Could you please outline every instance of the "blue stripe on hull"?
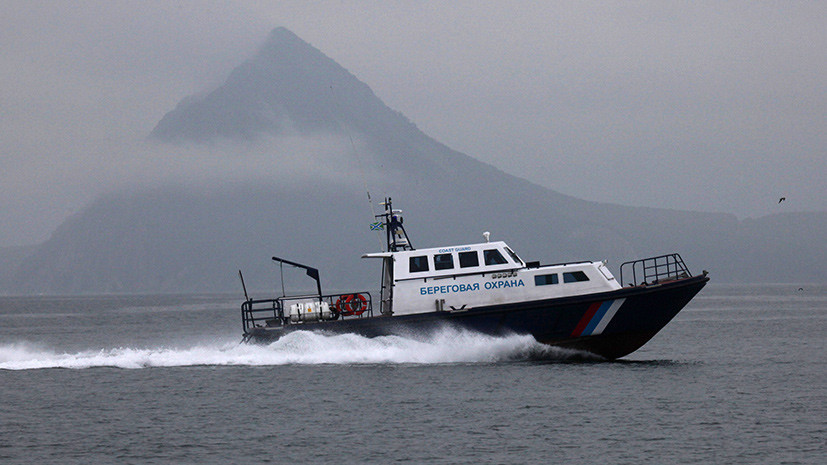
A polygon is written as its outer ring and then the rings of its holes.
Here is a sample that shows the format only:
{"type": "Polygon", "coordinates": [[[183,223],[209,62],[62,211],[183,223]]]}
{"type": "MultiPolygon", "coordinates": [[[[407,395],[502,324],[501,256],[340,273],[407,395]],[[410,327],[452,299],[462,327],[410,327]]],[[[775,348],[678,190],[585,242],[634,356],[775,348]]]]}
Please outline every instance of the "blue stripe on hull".
{"type": "Polygon", "coordinates": [[[601,320],[605,315],[607,311],[614,301],[615,300],[607,300],[601,304],[589,323],[584,330],[582,334],[584,336],[591,335],[601,320]]]}

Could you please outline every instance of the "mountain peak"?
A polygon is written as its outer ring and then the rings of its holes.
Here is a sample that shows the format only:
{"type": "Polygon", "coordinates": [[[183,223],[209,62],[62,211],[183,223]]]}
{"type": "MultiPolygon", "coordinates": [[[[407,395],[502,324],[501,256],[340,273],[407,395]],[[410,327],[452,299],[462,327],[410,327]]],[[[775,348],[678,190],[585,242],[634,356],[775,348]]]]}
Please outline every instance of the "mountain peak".
{"type": "Polygon", "coordinates": [[[284,27],[272,29],[267,39],[252,58],[244,62],[232,71],[223,85],[205,96],[185,98],[159,122],[152,132],[152,136],[163,141],[208,141],[218,137],[236,139],[251,139],[263,133],[279,135],[291,131],[303,133],[339,130],[343,125],[354,128],[364,128],[387,120],[391,114],[397,119],[402,118],[383,104],[366,85],[334,61],[284,27]]]}
{"type": "Polygon", "coordinates": [[[285,68],[290,67],[301,67],[301,64],[325,63],[339,67],[333,60],[286,28],[279,27],[272,30],[256,54],[250,62],[260,65],[280,65],[285,68]]]}
{"type": "Polygon", "coordinates": [[[301,45],[311,47],[308,43],[304,41],[294,33],[288,29],[280,26],[273,29],[269,34],[267,39],[262,47],[264,49],[280,48],[289,45],[301,45]]]}
{"type": "Polygon", "coordinates": [[[278,26],[271,30],[268,38],[268,42],[274,41],[278,42],[283,40],[296,41],[304,43],[298,36],[287,28],[282,26],[278,26]]]}

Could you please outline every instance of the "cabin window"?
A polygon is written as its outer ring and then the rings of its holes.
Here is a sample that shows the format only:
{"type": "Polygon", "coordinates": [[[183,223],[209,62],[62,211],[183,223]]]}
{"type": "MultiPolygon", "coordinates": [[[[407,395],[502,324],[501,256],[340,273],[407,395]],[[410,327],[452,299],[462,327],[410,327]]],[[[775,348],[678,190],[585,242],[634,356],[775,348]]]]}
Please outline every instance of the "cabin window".
{"type": "Polygon", "coordinates": [[[537,275],[536,274],[534,278],[536,286],[558,284],[558,275],[556,274],[537,275]]]}
{"type": "Polygon", "coordinates": [[[459,262],[461,268],[475,267],[479,266],[478,252],[474,251],[468,252],[459,252],[459,262]]]}
{"type": "Polygon", "coordinates": [[[438,254],[434,255],[434,266],[435,270],[454,269],[453,258],[451,253],[446,254],[438,254]]]}
{"type": "Polygon", "coordinates": [[[589,281],[589,279],[583,271],[577,271],[573,272],[567,272],[563,273],[563,279],[565,283],[571,283],[576,282],[589,281]]]}
{"type": "Polygon", "coordinates": [[[505,247],[505,249],[509,255],[510,255],[514,262],[521,264],[523,263],[521,259],[517,256],[515,252],[512,251],[509,247],[505,247]]]}
{"type": "Polygon", "coordinates": [[[493,265],[506,264],[507,262],[500,252],[496,249],[484,250],[484,257],[485,265],[493,265]]]}
{"type": "Polygon", "coordinates": [[[410,265],[409,272],[419,272],[428,271],[429,267],[428,263],[427,256],[412,256],[409,261],[410,265]]]}

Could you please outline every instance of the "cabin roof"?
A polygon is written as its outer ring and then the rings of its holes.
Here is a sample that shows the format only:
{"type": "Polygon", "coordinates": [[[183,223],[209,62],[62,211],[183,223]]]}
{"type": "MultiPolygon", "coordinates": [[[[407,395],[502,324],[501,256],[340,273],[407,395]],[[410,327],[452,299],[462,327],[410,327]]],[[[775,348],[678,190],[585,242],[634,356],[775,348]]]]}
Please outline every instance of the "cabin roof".
{"type": "Polygon", "coordinates": [[[494,248],[501,249],[509,246],[503,241],[491,241],[493,242],[460,245],[443,247],[422,248],[413,250],[409,250],[394,252],[389,252],[367,253],[362,255],[362,258],[385,258],[393,256],[405,257],[411,255],[442,254],[456,252],[462,252],[474,250],[480,251],[494,248]]]}

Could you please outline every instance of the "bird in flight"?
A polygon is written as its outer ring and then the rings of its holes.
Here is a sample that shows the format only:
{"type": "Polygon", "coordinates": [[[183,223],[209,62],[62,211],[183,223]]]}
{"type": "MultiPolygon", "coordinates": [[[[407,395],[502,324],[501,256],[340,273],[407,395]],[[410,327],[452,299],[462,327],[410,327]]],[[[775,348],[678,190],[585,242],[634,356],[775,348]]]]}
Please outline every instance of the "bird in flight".
{"type": "Polygon", "coordinates": [[[787,199],[785,198],[787,197],[781,197],[778,202],[779,204],[787,199]]]}

